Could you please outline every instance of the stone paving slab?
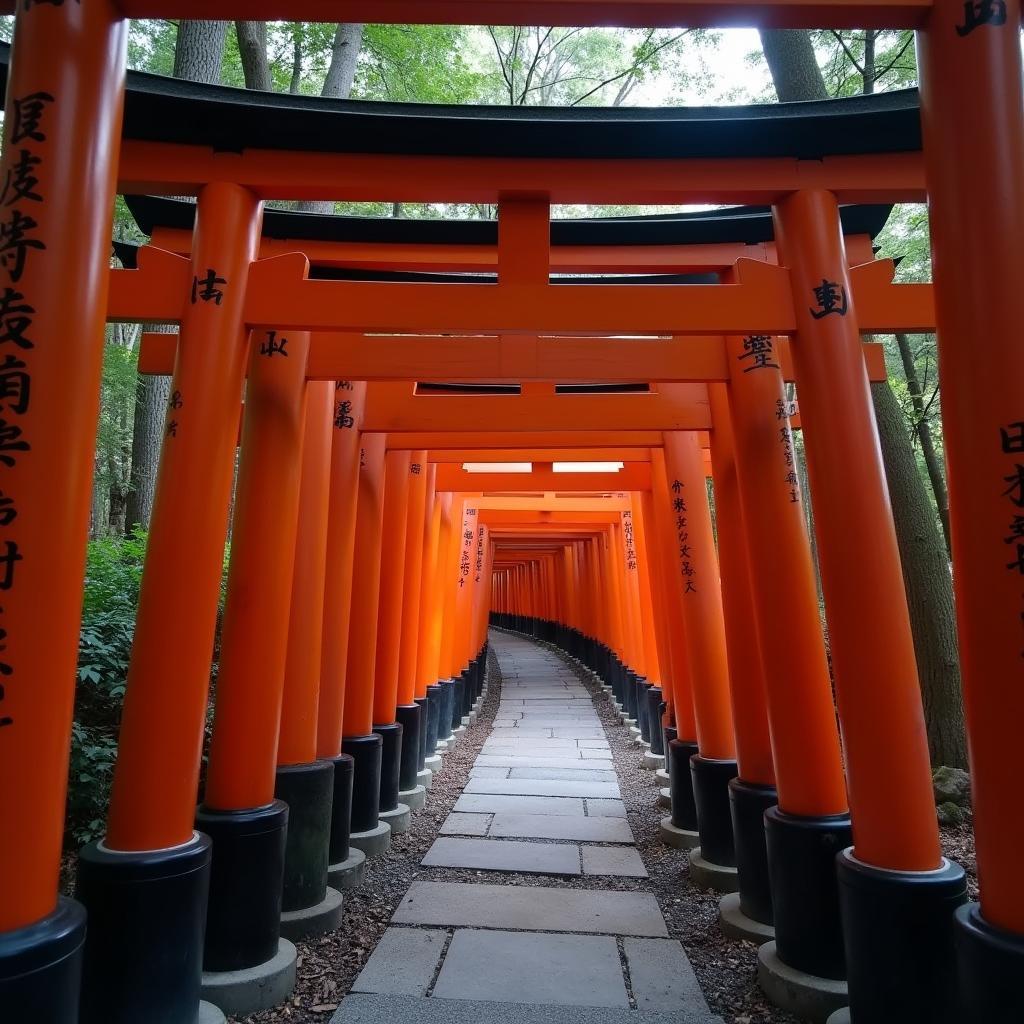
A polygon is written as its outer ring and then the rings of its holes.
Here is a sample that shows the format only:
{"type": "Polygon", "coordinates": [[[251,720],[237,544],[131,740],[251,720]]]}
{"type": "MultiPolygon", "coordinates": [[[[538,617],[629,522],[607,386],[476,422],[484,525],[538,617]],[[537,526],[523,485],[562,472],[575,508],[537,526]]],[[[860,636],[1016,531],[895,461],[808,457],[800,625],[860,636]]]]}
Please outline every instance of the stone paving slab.
{"type": "Polygon", "coordinates": [[[613,799],[599,799],[587,798],[586,803],[586,807],[587,815],[593,817],[607,816],[608,817],[619,817],[624,818],[626,815],[624,804],[621,800],[613,799]]]}
{"type": "Polygon", "coordinates": [[[497,837],[545,839],[554,840],[574,840],[580,842],[624,843],[629,845],[635,841],[628,823],[624,818],[524,814],[516,813],[496,813],[491,821],[489,835],[497,837]]]}
{"type": "Polygon", "coordinates": [[[479,778],[471,778],[464,789],[465,793],[480,794],[597,798],[619,799],[620,793],[617,783],[586,781],[511,778],[507,779],[479,778]]]}
{"type": "Polygon", "coordinates": [[[566,798],[517,796],[482,794],[463,794],[456,802],[452,810],[478,814],[495,813],[521,813],[563,815],[584,815],[583,799],[566,798]]]}
{"type": "Polygon", "coordinates": [[[388,927],[353,986],[352,991],[357,992],[415,995],[426,995],[437,971],[448,937],[447,930],[397,928],[388,927]]]}
{"type": "MultiPolygon", "coordinates": [[[[476,759],[475,766],[484,767],[528,768],[577,768],[585,771],[592,766],[584,762],[579,751],[554,752],[550,755],[533,755],[503,751],[500,753],[482,754],[476,759]]],[[[608,771],[610,766],[593,765],[594,771],[608,771]]]]}
{"type": "Polygon", "coordinates": [[[415,881],[396,911],[392,923],[441,926],[486,927],[501,929],[587,933],[649,937],[667,937],[667,928],[653,893],[581,890],[544,887],[415,881]]]}
{"type": "Polygon", "coordinates": [[[501,779],[507,779],[512,768],[507,767],[475,766],[470,771],[470,778],[501,779]]]}
{"type": "MultiPolygon", "coordinates": [[[[609,750],[609,745],[602,732],[601,738],[577,738],[577,744],[580,749],[600,749],[609,750]]],[[[561,737],[554,737],[557,739],[561,737]]]]}
{"type": "Polygon", "coordinates": [[[438,838],[421,861],[425,866],[556,875],[580,875],[581,871],[579,848],[573,845],[561,844],[547,844],[509,840],[462,838],[438,838]]]}
{"type": "MultiPolygon", "coordinates": [[[[577,751],[581,749],[575,741],[564,739],[556,740],[552,738],[543,741],[539,739],[512,735],[499,735],[493,732],[485,741],[482,747],[483,751],[500,748],[517,748],[520,752],[539,753],[546,751],[577,751]]],[[[513,731],[505,729],[506,733],[513,731]]]]}
{"type": "Polygon", "coordinates": [[[643,878],[648,877],[648,872],[637,850],[631,846],[621,847],[594,846],[582,848],[583,874],[588,875],[601,875],[643,878]]]}
{"type": "Polygon", "coordinates": [[[535,935],[518,932],[456,930],[434,989],[435,997],[458,999],[483,999],[515,1003],[582,1006],[630,1007],[616,942],[612,937],[585,935],[535,935]]]}
{"type": "Polygon", "coordinates": [[[560,1006],[555,1017],[550,1006],[543,1004],[522,1004],[480,1000],[463,1000],[355,993],[346,997],[329,1024],[465,1024],[470,1021],[474,1024],[552,1024],[553,1018],[559,1024],[722,1024],[721,1018],[704,1013],[685,1009],[671,1013],[641,1012],[637,1010],[605,1007],[582,1007],[560,1006]]]}
{"type": "Polygon", "coordinates": [[[609,761],[613,758],[609,749],[603,749],[589,748],[587,749],[581,749],[581,758],[585,760],[605,760],[609,761]]]}
{"type": "MultiPolygon", "coordinates": [[[[617,783],[617,774],[612,770],[602,770],[589,765],[585,767],[511,767],[507,769],[509,779],[523,779],[575,781],[588,781],[608,783],[617,783]]],[[[502,770],[493,767],[491,771],[502,770]]]]}
{"type": "Polygon", "coordinates": [[[461,835],[482,836],[486,835],[492,819],[492,815],[484,813],[469,813],[453,811],[448,816],[439,830],[441,835],[461,835]]]}
{"type": "Polygon", "coordinates": [[[703,993],[680,943],[674,940],[625,938],[623,943],[634,996],[639,1010],[647,1010],[677,1012],[684,1006],[698,1011],[709,1012],[703,993]]]}

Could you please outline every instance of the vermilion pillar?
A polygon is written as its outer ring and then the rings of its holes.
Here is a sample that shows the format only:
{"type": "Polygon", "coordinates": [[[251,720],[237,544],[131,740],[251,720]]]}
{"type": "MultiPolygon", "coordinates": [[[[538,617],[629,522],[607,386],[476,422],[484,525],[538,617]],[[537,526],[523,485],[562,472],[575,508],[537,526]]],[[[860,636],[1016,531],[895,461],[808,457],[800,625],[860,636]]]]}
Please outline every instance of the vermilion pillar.
{"type": "Polygon", "coordinates": [[[317,722],[317,758],[332,762],[334,770],[328,877],[334,887],[348,888],[359,875],[364,853],[350,848],[354,763],[351,754],[341,752],[348,653],[360,454],[360,434],[366,398],[366,383],[345,380],[336,382],[334,389],[324,586],[319,695],[317,722]]]}
{"type": "Polygon", "coordinates": [[[222,628],[216,707],[203,804],[196,825],[213,839],[215,869],[212,874],[203,959],[205,971],[247,970],[271,959],[278,953],[284,846],[289,808],[273,796],[288,636],[306,411],[306,365],[310,334],[259,331],[250,350],[226,600],[222,628]],[[246,914],[238,914],[240,898],[248,902],[246,914]],[[243,876],[247,880],[244,894],[236,887],[243,876]],[[271,535],[278,543],[266,544],[271,535]]]}
{"type": "Polygon", "coordinates": [[[436,474],[433,467],[427,463],[427,452],[422,450],[411,453],[409,495],[406,520],[406,550],[399,660],[397,702],[399,708],[417,707],[417,740],[411,788],[405,785],[406,779],[402,782],[403,790],[416,787],[420,782],[429,787],[432,775],[424,768],[429,728],[429,703],[424,682],[421,693],[417,688],[417,659],[420,637],[420,612],[428,527],[427,502],[433,503],[433,484],[436,474]]]}
{"type": "Polygon", "coordinates": [[[774,766],[768,722],[764,669],[758,641],[758,607],[752,595],[744,520],[738,481],[734,439],[725,386],[709,384],[713,413],[713,427],[710,437],[718,546],[733,715],[736,736],[738,777],[730,782],[729,793],[738,875],[739,893],[725,895],[720,905],[723,928],[727,931],[735,924],[741,925],[732,934],[768,936],[773,914],[763,814],[777,803],[774,766]]]}
{"type": "Polygon", "coordinates": [[[333,761],[317,759],[318,715],[330,488],[335,385],[332,380],[309,383],[302,454],[302,478],[292,586],[284,690],[279,740],[276,796],[289,806],[289,814],[282,903],[282,926],[294,937],[321,934],[339,927],[342,910],[340,893],[327,887],[335,768],[333,761]]]}
{"type": "MultiPolygon", "coordinates": [[[[810,485],[814,492],[818,542],[834,678],[843,733],[855,847],[839,860],[852,1006],[862,1000],[878,1007],[878,997],[870,995],[881,970],[895,972],[918,945],[920,884],[931,882],[936,925],[926,959],[944,961],[950,905],[965,898],[964,875],[956,865],[943,870],[916,663],[897,545],[835,197],[830,193],[810,191],[793,194],[775,208],[776,235],[782,258],[789,267],[797,327],[792,349],[804,426],[810,485]],[[893,884],[904,900],[894,923],[893,884]],[[893,947],[874,939],[881,923],[893,947]],[[892,872],[908,873],[897,881],[892,872]]],[[[918,983],[903,985],[890,973],[891,985],[904,993],[906,1011],[928,997],[939,1015],[948,1012],[949,995],[918,983]]],[[[952,976],[952,964],[942,964],[939,974],[952,976]]]]}
{"type": "Polygon", "coordinates": [[[682,590],[683,615],[693,690],[694,709],[699,750],[690,760],[700,846],[700,854],[690,854],[691,873],[702,885],[728,885],[736,862],[729,806],[728,783],[736,774],[736,751],[730,697],[730,687],[721,590],[702,451],[695,433],[669,432],[663,435],[671,519],[675,529],[677,546],[670,565],[682,590]]]}
{"type": "Polygon", "coordinates": [[[68,762],[106,311],[108,254],[119,147],[127,27],[111,4],[101,1],[87,5],[19,4],[7,86],[2,175],[7,187],[3,217],[8,244],[2,271],[6,362],[22,375],[0,409],[6,442],[0,472],[6,504],[2,530],[4,574],[0,621],[4,646],[0,670],[0,771],[5,783],[6,831],[0,842],[0,1003],[14,1017],[56,1024],[74,1020],[85,921],[79,905],[57,898],[68,762]]]}
{"type": "Polygon", "coordinates": [[[918,42],[926,174],[929,196],[945,453],[947,461],[961,668],[969,738],[972,794],[981,903],[958,912],[959,956],[967,1012],[980,1020],[1008,1020],[1024,1016],[1024,999],[1018,983],[1024,961],[1024,899],[1018,871],[1024,838],[1024,822],[1018,812],[1018,724],[1024,717],[1024,689],[1021,685],[1024,636],[1024,355],[1019,344],[1019,247],[1024,218],[1020,184],[1024,167],[1024,112],[1021,95],[1020,2],[968,4],[937,0],[918,42]]]}
{"type": "Polygon", "coordinates": [[[199,992],[209,839],[192,831],[239,424],[240,401],[250,338],[243,314],[247,276],[260,234],[261,202],[241,186],[218,182],[204,187],[199,196],[192,250],[192,284],[182,299],[183,310],[127,684],[106,840],[81,852],[78,888],[90,914],[82,1008],[86,1020],[143,1019],[159,1012],[170,1021],[168,1006],[180,1007],[181,1024],[194,1020],[199,992]],[[172,944],[178,955],[169,958],[130,938],[144,931],[172,944]],[[124,1016],[111,1009],[112,990],[124,1000],[124,1016]],[[183,889],[178,880],[187,873],[193,884],[183,889]],[[124,959],[111,952],[124,945],[124,959]]]}
{"type": "Polygon", "coordinates": [[[390,837],[390,826],[379,822],[379,799],[381,772],[381,737],[373,731],[373,699],[382,551],[385,447],[386,435],[363,433],[360,439],[360,465],[357,489],[357,510],[349,625],[349,643],[345,690],[343,751],[354,758],[354,774],[351,824],[353,845],[362,848],[378,835],[390,837]]]}
{"type": "MultiPolygon", "coordinates": [[[[732,430],[754,609],[758,610],[750,635],[763,665],[779,805],[765,815],[776,939],[774,950],[781,962],[815,977],[843,978],[845,969],[833,852],[848,844],[851,833],[840,747],[812,559],[796,463],[797,453],[789,418],[795,407],[788,401],[772,338],[727,338],[731,385],[710,387],[714,424],[732,430]]],[[[746,902],[749,918],[767,924],[762,908],[754,899],[746,902]]]]}
{"type": "MultiPolygon", "coordinates": [[[[418,707],[414,705],[402,711],[401,721],[396,721],[403,596],[405,579],[408,503],[411,458],[409,451],[388,451],[385,458],[385,483],[382,528],[382,553],[373,710],[374,729],[383,739],[380,797],[380,811],[387,816],[394,832],[407,825],[409,810],[404,804],[399,812],[400,775],[402,762],[415,767],[415,757],[405,737],[407,732],[418,750],[418,707]]],[[[408,789],[415,787],[415,770],[411,784],[408,789]]]]}

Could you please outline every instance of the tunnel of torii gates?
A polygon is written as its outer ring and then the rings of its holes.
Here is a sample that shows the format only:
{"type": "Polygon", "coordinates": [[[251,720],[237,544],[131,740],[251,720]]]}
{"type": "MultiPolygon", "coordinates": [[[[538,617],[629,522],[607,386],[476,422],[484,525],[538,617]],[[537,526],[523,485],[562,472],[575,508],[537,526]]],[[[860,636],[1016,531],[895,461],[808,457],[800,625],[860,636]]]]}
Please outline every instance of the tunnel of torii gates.
{"type": "Polygon", "coordinates": [[[672,809],[665,836],[698,843],[707,878],[736,867],[740,898],[731,920],[762,933],[761,977],[768,991],[806,993],[846,980],[855,1022],[1024,1020],[1024,897],[1017,744],[1024,708],[1024,349],[1019,343],[1019,250],[1024,231],[1024,119],[1018,0],[298,0],[221,0],[218,18],[499,24],[915,28],[922,91],[824,103],[694,110],[507,110],[364,104],[249,93],[125,74],[127,17],[209,17],[197,0],[7,0],[17,24],[7,72],[3,168],[0,432],[0,767],[6,826],[0,841],[0,1013],[5,1021],[194,1024],[204,980],[266,963],[297,916],[319,914],[361,849],[378,849],[437,745],[474,705],[484,676],[487,621],[559,646],[600,676],[655,749],[667,740],[672,809]],[[101,363],[106,320],[180,325],[176,336],[145,338],[142,369],[173,377],[106,836],[81,852],[76,899],[59,898],[58,879],[101,363]],[[868,384],[885,370],[867,335],[935,329],[938,334],[962,670],[970,745],[980,903],[967,904],[963,870],[941,857],[912,639],[868,384]],[[273,198],[496,203],[496,227],[309,220],[265,235],[262,203],[273,198]],[[894,285],[892,263],[873,259],[867,205],[929,201],[935,283],[894,285]],[[132,269],[110,269],[114,194],[197,197],[193,224],[155,224],[132,269]],[[565,224],[550,221],[551,204],[738,204],[721,215],[565,224]],[[794,479],[788,377],[797,384],[830,644],[830,679],[799,485],[794,479]],[[200,761],[236,448],[240,455],[212,741],[198,813],[200,761]],[[619,473],[554,473],[561,460],[622,462],[619,473]],[[490,460],[532,463],[530,476],[459,468],[490,460]]]}

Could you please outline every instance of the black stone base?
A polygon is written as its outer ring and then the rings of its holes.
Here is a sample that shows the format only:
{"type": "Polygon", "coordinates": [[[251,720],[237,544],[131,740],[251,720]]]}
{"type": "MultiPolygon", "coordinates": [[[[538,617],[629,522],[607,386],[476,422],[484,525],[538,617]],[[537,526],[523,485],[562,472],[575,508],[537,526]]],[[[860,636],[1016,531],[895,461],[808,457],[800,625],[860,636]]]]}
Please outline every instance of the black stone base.
{"type": "Polygon", "coordinates": [[[382,737],[381,768],[379,798],[379,811],[395,810],[399,801],[402,736],[402,726],[396,723],[375,726],[373,731],[382,737]]]}
{"type": "Polygon", "coordinates": [[[735,760],[712,760],[696,754],[689,759],[697,814],[697,828],[701,842],[701,856],[710,863],[730,867],[737,866],[730,808],[729,783],[737,774],[737,764],[735,760]]]}
{"type": "Polygon", "coordinates": [[[289,807],[282,903],[282,912],[303,910],[320,904],[326,896],[335,768],[330,761],[316,761],[309,764],[278,766],[274,795],[289,807]]]}
{"type": "Polygon", "coordinates": [[[427,749],[429,705],[429,701],[427,697],[415,698],[415,704],[420,708],[418,735],[419,740],[417,752],[417,774],[425,769],[425,759],[427,755],[427,749]]]}
{"type": "Polygon", "coordinates": [[[636,692],[637,713],[635,717],[640,731],[640,738],[647,743],[651,743],[651,723],[649,694],[655,687],[646,680],[638,680],[636,692]]]}
{"type": "Polygon", "coordinates": [[[352,833],[363,833],[375,829],[378,823],[382,754],[382,738],[374,733],[369,735],[343,737],[342,751],[353,758],[354,766],[352,806],[350,828],[352,833]]]}
{"type": "Polygon", "coordinates": [[[408,791],[414,789],[417,784],[417,775],[420,769],[419,757],[421,728],[421,710],[418,704],[400,706],[396,708],[396,722],[401,729],[399,780],[399,791],[408,791]]]}
{"type": "MultiPolygon", "coordinates": [[[[928,872],[887,871],[856,861],[853,850],[844,850],[837,858],[838,881],[852,1021],[876,1024],[903,1024],[916,1018],[934,1024],[959,1024],[963,1019],[957,1004],[954,911],[966,902],[966,875],[959,865],[946,861],[940,870],[928,872]]],[[[1017,962],[1017,989],[1024,975],[1019,972],[1024,962],[1017,962]]],[[[1024,1008],[1024,999],[1018,998],[1018,1008],[1024,1008]]]]}
{"type": "Polygon", "coordinates": [[[278,952],[289,808],[283,801],[276,800],[268,806],[243,811],[219,811],[200,806],[196,816],[196,827],[209,836],[213,844],[202,970],[220,972],[240,970],[257,966],[271,960],[278,952]]]}
{"type": "Polygon", "coordinates": [[[627,671],[626,683],[624,689],[624,694],[623,707],[628,718],[636,720],[637,716],[637,712],[636,689],[639,678],[635,671],[631,670],[627,671]]]}
{"type": "Polygon", "coordinates": [[[439,723],[444,701],[444,688],[438,684],[427,686],[426,750],[426,756],[432,756],[435,752],[437,747],[439,734],[439,723]]]}
{"type": "Polygon", "coordinates": [[[83,905],[62,897],[53,913],[33,924],[13,931],[0,932],[0,1007],[4,1019],[42,1024],[71,1024],[77,1022],[83,954],[86,932],[86,913],[83,905]]]}
{"type": "Polygon", "coordinates": [[[79,858],[76,895],[88,913],[88,928],[84,954],[79,1022],[89,1024],[195,1024],[200,1000],[203,945],[212,845],[209,837],[197,833],[189,843],[172,849],[138,852],[114,852],[95,842],[83,848],[79,858]]]}
{"type": "Polygon", "coordinates": [[[789,967],[822,978],[840,980],[845,977],[845,961],[839,905],[836,855],[852,843],[852,827],[848,814],[817,818],[789,815],[774,806],[766,811],[764,817],[778,956],[789,967]]]}
{"type": "Polygon", "coordinates": [[[993,927],[981,916],[979,904],[971,903],[958,908],[954,915],[954,934],[963,1016],[959,1019],[970,1024],[1017,1024],[1024,1019],[1024,936],[993,927]]]}
{"type": "Polygon", "coordinates": [[[438,728],[438,740],[447,740],[451,738],[453,726],[453,711],[455,700],[455,683],[451,680],[443,680],[438,684],[441,688],[442,701],[440,707],[440,714],[438,728]]]}
{"type": "Polygon", "coordinates": [[[666,771],[671,771],[670,759],[668,757],[668,753],[671,742],[678,739],[677,727],[665,725],[662,730],[663,740],[663,748],[662,752],[666,757],[666,771]]]}
{"type": "Polygon", "coordinates": [[[677,828],[693,832],[698,828],[697,812],[690,766],[690,758],[698,754],[698,747],[695,742],[676,740],[670,743],[666,762],[669,766],[671,807],[671,824],[677,828]]]}
{"type": "Polygon", "coordinates": [[[451,717],[450,725],[452,730],[459,728],[462,724],[464,695],[464,683],[460,675],[450,680],[451,690],[452,694],[451,717]]]}
{"type": "Polygon", "coordinates": [[[648,713],[648,725],[649,735],[646,740],[650,743],[650,753],[663,756],[665,752],[664,741],[664,734],[662,719],[664,708],[662,687],[653,686],[647,691],[648,713]]]}
{"type": "Polygon", "coordinates": [[[327,760],[334,765],[334,779],[329,850],[329,862],[333,865],[345,862],[350,854],[350,842],[354,776],[354,759],[347,753],[327,760]]]}
{"type": "Polygon", "coordinates": [[[764,812],[777,804],[777,791],[774,786],[758,785],[736,778],[729,783],[730,806],[738,874],[740,909],[748,918],[765,925],[773,924],[773,912],[764,822],[764,812]]]}

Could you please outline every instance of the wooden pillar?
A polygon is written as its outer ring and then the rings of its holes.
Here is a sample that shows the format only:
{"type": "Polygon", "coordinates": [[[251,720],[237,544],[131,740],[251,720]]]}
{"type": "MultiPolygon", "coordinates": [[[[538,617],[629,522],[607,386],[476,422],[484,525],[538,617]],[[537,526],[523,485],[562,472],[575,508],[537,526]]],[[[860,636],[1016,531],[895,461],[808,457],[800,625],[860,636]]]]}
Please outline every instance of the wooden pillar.
{"type": "Polygon", "coordinates": [[[108,257],[119,150],[128,27],[112,4],[100,0],[87,5],[19,4],[7,83],[2,172],[5,183],[2,319],[9,388],[0,412],[4,440],[0,460],[4,506],[1,540],[4,554],[0,624],[0,763],[7,827],[0,843],[0,1002],[16,1016],[28,1007],[38,1021],[70,1021],[75,1011],[85,921],[80,906],[58,895],[86,546],[105,331],[108,257]],[[22,966],[29,950],[36,968],[27,974],[22,966]]]}
{"type": "Polygon", "coordinates": [[[779,255],[789,269],[798,330],[791,342],[812,491],[833,673],[844,743],[854,845],[838,858],[845,949],[853,1014],[880,1020],[881,1007],[901,1018],[916,1012],[940,1021],[950,1010],[952,906],[966,898],[965,877],[961,868],[942,861],[922,705],[902,573],[835,195],[821,191],[803,191],[785,198],[774,210],[779,255]],[[915,957],[920,967],[905,973],[915,957]]]}

